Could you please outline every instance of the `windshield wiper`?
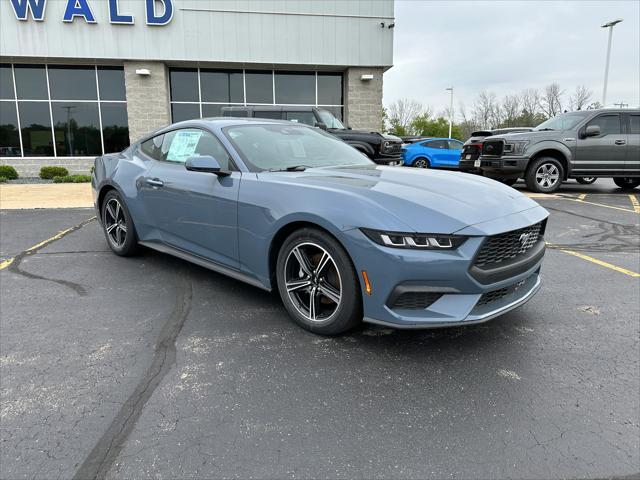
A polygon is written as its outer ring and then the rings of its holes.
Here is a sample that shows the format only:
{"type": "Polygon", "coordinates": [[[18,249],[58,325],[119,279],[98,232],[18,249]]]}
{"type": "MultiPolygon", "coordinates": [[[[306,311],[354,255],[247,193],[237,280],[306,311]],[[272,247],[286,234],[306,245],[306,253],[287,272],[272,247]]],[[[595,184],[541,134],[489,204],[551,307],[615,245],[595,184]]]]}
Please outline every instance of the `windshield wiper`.
{"type": "Polygon", "coordinates": [[[548,128],[544,128],[536,130],[537,131],[553,131],[556,129],[548,128]]]}
{"type": "Polygon", "coordinates": [[[293,165],[295,166],[290,166],[285,168],[275,169],[270,169],[267,171],[272,172],[281,172],[285,171],[289,172],[298,171],[304,171],[308,168],[312,168],[310,166],[306,165],[293,165]]]}

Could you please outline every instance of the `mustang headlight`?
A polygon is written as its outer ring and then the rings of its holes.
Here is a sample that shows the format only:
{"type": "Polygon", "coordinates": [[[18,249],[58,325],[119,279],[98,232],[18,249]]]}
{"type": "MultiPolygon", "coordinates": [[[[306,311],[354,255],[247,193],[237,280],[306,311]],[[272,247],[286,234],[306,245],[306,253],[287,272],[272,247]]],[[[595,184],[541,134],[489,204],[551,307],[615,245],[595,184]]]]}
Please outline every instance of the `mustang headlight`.
{"type": "Polygon", "coordinates": [[[515,141],[513,142],[505,143],[504,148],[504,154],[513,155],[521,155],[525,151],[527,144],[528,146],[529,141],[515,141]]]}
{"type": "Polygon", "coordinates": [[[421,233],[415,233],[393,232],[383,231],[361,228],[360,230],[371,240],[380,245],[396,248],[417,249],[444,250],[454,250],[463,244],[467,237],[452,235],[433,234],[421,233]]]}

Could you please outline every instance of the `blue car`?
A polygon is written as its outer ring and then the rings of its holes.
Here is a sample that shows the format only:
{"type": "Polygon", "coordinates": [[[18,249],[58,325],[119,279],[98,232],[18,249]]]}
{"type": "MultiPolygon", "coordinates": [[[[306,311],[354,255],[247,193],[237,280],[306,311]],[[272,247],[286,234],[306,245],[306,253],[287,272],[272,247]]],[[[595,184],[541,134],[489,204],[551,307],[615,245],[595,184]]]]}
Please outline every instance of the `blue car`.
{"type": "Polygon", "coordinates": [[[231,118],[187,121],[168,126],[131,145],[124,152],[96,157],[92,183],[95,207],[109,246],[116,255],[132,256],[140,244],[164,252],[269,291],[277,291],[291,318],[305,329],[324,335],[337,335],[365,321],[400,328],[420,328],[470,324],[486,321],[528,301],[540,287],[540,270],[545,250],[544,233],[548,211],[517,191],[484,177],[380,166],[340,140],[316,128],[281,121],[231,118]]]}
{"type": "Polygon", "coordinates": [[[420,168],[433,168],[458,169],[458,167],[463,147],[463,143],[455,139],[443,138],[432,138],[425,140],[415,142],[403,148],[402,154],[404,165],[420,168]]]}

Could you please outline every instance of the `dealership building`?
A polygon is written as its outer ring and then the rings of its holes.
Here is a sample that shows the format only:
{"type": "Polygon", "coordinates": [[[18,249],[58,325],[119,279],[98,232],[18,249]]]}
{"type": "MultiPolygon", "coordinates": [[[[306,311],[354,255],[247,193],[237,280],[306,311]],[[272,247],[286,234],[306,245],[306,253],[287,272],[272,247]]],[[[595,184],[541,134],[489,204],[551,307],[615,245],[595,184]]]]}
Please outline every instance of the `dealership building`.
{"type": "Polygon", "coordinates": [[[36,176],[42,165],[63,165],[73,173],[88,172],[95,156],[122,150],[145,134],[172,122],[193,118],[218,116],[225,105],[295,105],[318,106],[329,110],[353,129],[379,130],[382,122],[382,73],[392,66],[394,14],[393,0],[255,0],[0,0],[0,164],[13,165],[22,176],[36,176]]]}

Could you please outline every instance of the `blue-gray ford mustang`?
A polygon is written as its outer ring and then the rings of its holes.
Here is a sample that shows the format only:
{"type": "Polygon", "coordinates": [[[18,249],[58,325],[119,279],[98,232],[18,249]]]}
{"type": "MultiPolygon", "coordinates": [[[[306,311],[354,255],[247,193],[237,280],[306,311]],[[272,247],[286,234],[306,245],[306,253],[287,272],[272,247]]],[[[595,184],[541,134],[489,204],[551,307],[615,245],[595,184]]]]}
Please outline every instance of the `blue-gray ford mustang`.
{"type": "Polygon", "coordinates": [[[319,334],[336,335],[365,321],[400,328],[421,328],[471,324],[489,320],[528,301],[540,287],[540,272],[545,246],[543,238],[548,211],[514,189],[481,177],[458,173],[379,166],[342,141],[318,129],[287,122],[252,119],[205,119],[178,123],[159,130],[121,152],[96,158],[92,182],[96,209],[110,247],[117,255],[132,255],[139,244],[165,252],[267,290],[277,289],[290,316],[301,326],[319,334]]]}

